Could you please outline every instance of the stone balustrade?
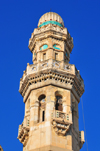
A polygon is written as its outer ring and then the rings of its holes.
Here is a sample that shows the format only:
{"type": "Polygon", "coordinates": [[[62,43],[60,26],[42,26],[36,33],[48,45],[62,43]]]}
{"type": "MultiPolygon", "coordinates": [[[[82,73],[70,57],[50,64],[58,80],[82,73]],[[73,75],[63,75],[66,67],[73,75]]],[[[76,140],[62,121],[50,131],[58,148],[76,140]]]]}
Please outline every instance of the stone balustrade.
{"type": "Polygon", "coordinates": [[[69,117],[69,114],[67,114],[61,111],[56,110],[51,113],[51,117],[52,119],[56,119],[57,121],[57,119],[63,121],[63,120],[67,122],[71,121],[69,117]]]}
{"type": "Polygon", "coordinates": [[[70,127],[72,123],[69,117],[69,114],[67,114],[61,111],[56,110],[51,113],[52,124],[54,129],[56,133],[61,135],[65,135],[68,130],[69,132],[70,127]]]}
{"type": "Polygon", "coordinates": [[[33,64],[31,65],[27,64],[27,67],[23,74],[22,78],[20,79],[20,83],[21,85],[27,75],[35,73],[38,71],[40,71],[52,68],[53,69],[60,69],[60,70],[65,72],[66,73],[70,73],[74,75],[76,74],[79,79],[80,77],[80,79],[83,83],[83,80],[75,67],[76,66],[60,61],[62,62],[54,60],[50,59],[52,60],[48,60],[41,62],[40,62],[37,64],[33,64]]]}

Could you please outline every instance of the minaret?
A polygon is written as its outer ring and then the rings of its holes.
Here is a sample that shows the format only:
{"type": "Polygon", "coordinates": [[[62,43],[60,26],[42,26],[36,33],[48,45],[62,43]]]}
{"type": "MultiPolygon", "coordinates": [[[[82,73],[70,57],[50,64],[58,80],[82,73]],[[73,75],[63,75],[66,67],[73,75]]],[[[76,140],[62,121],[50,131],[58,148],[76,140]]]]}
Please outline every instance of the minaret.
{"type": "Polygon", "coordinates": [[[33,57],[33,64],[27,63],[27,66],[20,81],[20,86],[19,91],[23,98],[25,105],[25,114],[24,119],[21,125],[19,125],[18,136],[19,141],[23,144],[23,151],[79,151],[84,143],[84,131],[79,131],[78,116],[78,104],[82,95],[84,91],[84,84],[83,80],[80,75],[79,70],[76,69],[75,65],[69,64],[70,56],[73,46],[73,39],[68,31],[64,26],[64,23],[62,19],[58,14],[53,12],[50,12],[45,14],[41,17],[39,21],[38,26],[33,32],[29,41],[29,48],[32,53],[33,57]]]}

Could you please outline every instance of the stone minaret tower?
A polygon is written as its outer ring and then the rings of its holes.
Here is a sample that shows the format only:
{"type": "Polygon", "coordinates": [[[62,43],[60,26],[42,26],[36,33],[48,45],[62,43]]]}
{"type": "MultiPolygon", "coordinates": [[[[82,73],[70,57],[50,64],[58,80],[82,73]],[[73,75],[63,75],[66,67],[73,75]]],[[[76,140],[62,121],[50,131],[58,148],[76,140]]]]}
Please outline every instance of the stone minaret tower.
{"type": "Polygon", "coordinates": [[[27,66],[20,81],[20,85],[19,92],[23,96],[23,100],[25,104],[25,115],[22,123],[19,127],[18,136],[19,141],[23,144],[23,151],[79,151],[84,143],[84,131],[79,131],[78,118],[78,104],[82,95],[84,91],[84,84],[83,80],[80,75],[79,70],[76,69],[75,65],[69,64],[70,56],[73,46],[73,39],[70,35],[68,31],[64,26],[64,23],[62,19],[58,14],[51,12],[45,14],[41,17],[39,21],[38,26],[33,32],[29,41],[29,48],[32,53],[33,57],[33,64],[27,63],[27,66]]]}

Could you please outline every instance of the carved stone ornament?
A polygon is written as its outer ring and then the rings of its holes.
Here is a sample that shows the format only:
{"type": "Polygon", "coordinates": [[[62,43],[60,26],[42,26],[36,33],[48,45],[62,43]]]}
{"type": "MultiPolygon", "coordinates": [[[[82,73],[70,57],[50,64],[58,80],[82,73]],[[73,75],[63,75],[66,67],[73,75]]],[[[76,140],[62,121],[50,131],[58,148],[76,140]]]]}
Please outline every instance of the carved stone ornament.
{"type": "Polygon", "coordinates": [[[31,71],[36,71],[37,70],[37,66],[35,66],[31,68],[31,71]]]}
{"type": "Polygon", "coordinates": [[[21,125],[19,125],[19,130],[18,137],[19,141],[24,145],[22,146],[25,146],[28,140],[29,136],[29,129],[30,131],[29,126],[27,123],[28,126],[26,127],[23,126],[23,124],[21,125]]]}
{"type": "Polygon", "coordinates": [[[65,70],[71,70],[71,69],[70,65],[65,65],[65,70]]]}
{"type": "Polygon", "coordinates": [[[67,135],[65,134],[69,131],[71,124],[69,123],[61,122],[59,121],[53,120],[52,123],[54,129],[56,133],[64,136],[65,135],[67,135]]]}
{"type": "Polygon", "coordinates": [[[60,68],[60,64],[58,62],[54,62],[53,65],[55,68],[60,68]]]}
{"type": "Polygon", "coordinates": [[[43,68],[48,67],[48,63],[46,62],[41,65],[43,68]]]}

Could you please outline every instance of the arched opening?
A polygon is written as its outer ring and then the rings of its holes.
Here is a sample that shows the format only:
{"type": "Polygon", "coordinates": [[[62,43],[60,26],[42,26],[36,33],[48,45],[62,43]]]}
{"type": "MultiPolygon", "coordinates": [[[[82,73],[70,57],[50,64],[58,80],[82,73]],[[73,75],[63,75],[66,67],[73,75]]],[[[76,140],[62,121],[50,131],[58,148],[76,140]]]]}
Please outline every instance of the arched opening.
{"type": "Polygon", "coordinates": [[[46,96],[43,94],[41,95],[40,95],[38,99],[39,101],[38,116],[39,114],[38,118],[38,121],[41,122],[45,121],[45,100],[46,96]]]}
{"type": "Polygon", "coordinates": [[[63,111],[62,102],[62,96],[58,95],[57,94],[56,99],[55,110],[63,111]]]}
{"type": "Polygon", "coordinates": [[[45,100],[46,96],[43,94],[39,96],[38,100],[41,101],[45,100]]]}

